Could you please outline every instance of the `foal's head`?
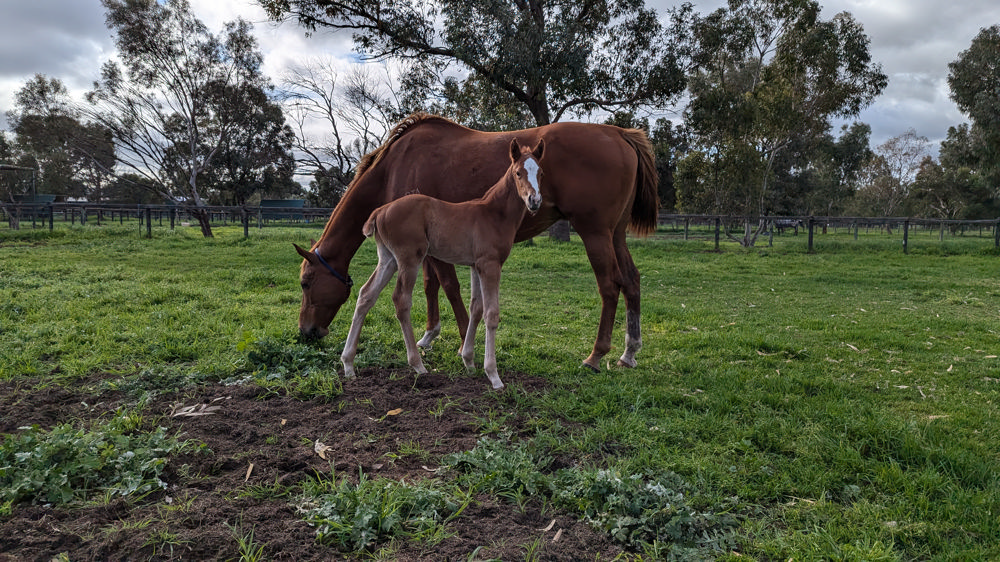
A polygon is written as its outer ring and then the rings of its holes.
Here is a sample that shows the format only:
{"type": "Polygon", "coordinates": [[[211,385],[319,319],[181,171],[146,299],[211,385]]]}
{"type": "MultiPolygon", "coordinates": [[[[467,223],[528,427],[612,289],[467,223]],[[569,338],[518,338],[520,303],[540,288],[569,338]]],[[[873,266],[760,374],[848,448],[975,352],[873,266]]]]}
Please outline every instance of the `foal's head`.
{"type": "Polygon", "coordinates": [[[511,170],[519,197],[524,201],[527,208],[531,213],[537,212],[542,204],[542,198],[540,190],[542,172],[539,163],[544,151],[544,140],[540,139],[534,148],[521,147],[515,137],[510,143],[511,170]]]}

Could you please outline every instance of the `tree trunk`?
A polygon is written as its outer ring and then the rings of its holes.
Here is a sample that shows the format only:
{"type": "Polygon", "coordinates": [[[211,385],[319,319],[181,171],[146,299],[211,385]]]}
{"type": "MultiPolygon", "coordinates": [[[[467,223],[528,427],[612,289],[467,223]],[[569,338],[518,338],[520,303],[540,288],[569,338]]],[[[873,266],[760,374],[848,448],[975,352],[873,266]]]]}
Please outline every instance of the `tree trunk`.
{"type": "Polygon", "coordinates": [[[205,208],[196,208],[191,212],[198,220],[203,236],[207,238],[214,237],[210,222],[210,214],[205,208]]]}
{"type": "Polygon", "coordinates": [[[556,222],[549,229],[549,236],[551,240],[562,242],[570,242],[570,223],[564,219],[556,222]]]}

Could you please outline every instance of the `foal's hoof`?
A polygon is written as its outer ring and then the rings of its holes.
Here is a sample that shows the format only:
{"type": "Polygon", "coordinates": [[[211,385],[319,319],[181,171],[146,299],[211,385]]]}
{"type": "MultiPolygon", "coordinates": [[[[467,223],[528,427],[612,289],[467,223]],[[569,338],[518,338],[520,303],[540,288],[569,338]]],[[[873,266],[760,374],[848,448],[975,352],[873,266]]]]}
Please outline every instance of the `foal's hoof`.
{"type": "Polygon", "coordinates": [[[633,360],[630,362],[626,360],[622,359],[617,360],[617,365],[620,367],[634,368],[637,366],[637,362],[633,360]]]}

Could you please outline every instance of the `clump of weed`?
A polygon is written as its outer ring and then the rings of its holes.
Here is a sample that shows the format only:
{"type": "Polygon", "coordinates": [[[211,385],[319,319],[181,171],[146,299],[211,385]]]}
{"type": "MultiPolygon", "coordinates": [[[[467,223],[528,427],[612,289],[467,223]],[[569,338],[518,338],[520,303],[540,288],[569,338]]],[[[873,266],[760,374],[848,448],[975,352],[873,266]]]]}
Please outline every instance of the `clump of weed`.
{"type": "Polygon", "coordinates": [[[106,496],[142,496],[167,486],[160,478],[170,455],[197,448],[195,442],[178,440],[161,427],[150,433],[139,431],[141,416],[133,412],[119,411],[116,416],[87,430],[63,424],[46,431],[34,425],[17,434],[7,434],[0,445],[0,502],[10,506],[25,501],[61,504],[84,500],[98,494],[106,496]]]}
{"type": "Polygon", "coordinates": [[[251,380],[260,386],[273,392],[292,395],[304,400],[315,398],[332,401],[343,393],[342,385],[335,370],[329,366],[334,363],[326,350],[319,345],[295,342],[273,337],[268,337],[258,340],[247,332],[242,341],[236,346],[238,351],[245,352],[251,380]]]}
{"type": "Polygon", "coordinates": [[[434,480],[411,485],[387,479],[369,479],[361,472],[357,484],[347,478],[313,481],[306,484],[300,508],[305,514],[305,520],[316,527],[317,541],[345,551],[361,551],[398,538],[419,540],[432,543],[444,538],[444,523],[460,514],[472,499],[444,489],[434,480]]]}
{"type": "Polygon", "coordinates": [[[544,453],[530,450],[525,443],[510,445],[498,440],[483,438],[472,451],[448,455],[443,464],[458,473],[457,481],[481,492],[488,492],[519,503],[530,497],[543,497],[557,506],[575,513],[625,546],[663,556],[691,556],[705,559],[735,545],[732,533],[737,524],[724,507],[706,511],[692,506],[688,499],[691,488],[676,474],[669,472],[653,475],[632,474],[624,475],[615,470],[577,467],[560,469],[550,473],[544,471],[552,462],[544,453]]]}

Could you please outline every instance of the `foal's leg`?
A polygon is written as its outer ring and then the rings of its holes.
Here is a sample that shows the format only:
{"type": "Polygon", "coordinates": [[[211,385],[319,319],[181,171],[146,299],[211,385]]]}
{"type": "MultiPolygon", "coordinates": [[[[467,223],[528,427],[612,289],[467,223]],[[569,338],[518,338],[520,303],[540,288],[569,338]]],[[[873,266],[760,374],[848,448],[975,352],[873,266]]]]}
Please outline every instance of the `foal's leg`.
{"type": "Polygon", "coordinates": [[[417,345],[426,348],[430,348],[433,341],[440,333],[440,317],[438,301],[438,288],[443,288],[453,311],[461,338],[464,340],[469,320],[467,311],[461,295],[461,287],[457,278],[454,265],[429,257],[424,260],[424,279],[428,313],[427,320],[427,330],[417,345]]]}
{"type": "Polygon", "coordinates": [[[475,369],[475,365],[474,358],[475,354],[474,349],[477,329],[483,315],[483,297],[481,280],[475,266],[471,268],[471,274],[470,317],[468,326],[460,352],[463,362],[467,369],[471,371],[475,369]]]}
{"type": "Polygon", "coordinates": [[[399,263],[399,271],[393,297],[397,318],[400,324],[407,352],[407,362],[419,375],[428,372],[423,364],[415,338],[411,321],[412,294],[421,260],[422,259],[408,260],[412,263],[399,263]]]}
{"type": "Polygon", "coordinates": [[[637,363],[635,357],[642,346],[640,314],[641,303],[640,294],[640,275],[635,265],[627,246],[624,231],[615,234],[614,243],[616,255],[623,282],[622,289],[626,305],[626,327],[625,350],[618,362],[618,366],[635,367],[637,363]]]}
{"type": "Polygon", "coordinates": [[[427,318],[425,332],[421,338],[417,343],[418,346],[425,349],[431,349],[433,345],[433,340],[437,338],[441,330],[440,315],[440,311],[438,299],[438,293],[441,285],[430,263],[432,258],[425,258],[423,269],[424,290],[427,306],[427,318]]]}
{"type": "Polygon", "coordinates": [[[354,360],[356,355],[361,329],[366,315],[374,305],[379,295],[392,278],[397,268],[396,260],[390,251],[380,243],[377,247],[379,261],[371,276],[359,291],[355,310],[348,337],[341,355],[341,359],[344,366],[344,377],[349,378],[355,377],[354,360]]]}
{"type": "Polygon", "coordinates": [[[611,231],[605,230],[596,230],[587,227],[584,220],[579,225],[573,221],[573,226],[581,236],[598,285],[598,290],[602,300],[602,307],[596,340],[591,355],[583,362],[585,366],[596,372],[600,370],[600,361],[611,349],[611,337],[620,293],[622,289],[621,274],[612,241],[611,231]]]}
{"type": "Polygon", "coordinates": [[[499,286],[501,265],[497,263],[491,263],[484,266],[480,274],[486,332],[485,339],[485,348],[484,369],[494,389],[498,390],[505,387],[498,374],[496,358],[495,343],[496,332],[499,322],[499,286]]]}

